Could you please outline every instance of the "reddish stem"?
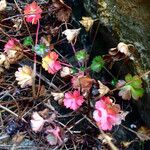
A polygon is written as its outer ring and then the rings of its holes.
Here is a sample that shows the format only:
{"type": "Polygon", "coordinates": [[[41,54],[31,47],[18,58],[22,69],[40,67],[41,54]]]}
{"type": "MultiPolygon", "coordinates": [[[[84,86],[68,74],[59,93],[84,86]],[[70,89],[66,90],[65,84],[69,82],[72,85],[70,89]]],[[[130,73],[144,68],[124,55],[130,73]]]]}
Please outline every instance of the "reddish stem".
{"type": "MultiPolygon", "coordinates": [[[[34,60],[33,73],[33,83],[32,87],[33,89],[33,95],[34,99],[36,95],[35,92],[36,94],[35,89],[35,84],[36,70],[36,61],[37,63],[36,56],[36,52],[34,47],[34,60]]],[[[38,36],[40,25],[39,19],[38,21],[37,30],[36,29],[36,34],[35,47],[37,45],[38,41],[38,36]]]]}
{"type": "Polygon", "coordinates": [[[69,67],[74,67],[72,65],[62,62],[60,62],[61,64],[66,66],[69,67]]]}

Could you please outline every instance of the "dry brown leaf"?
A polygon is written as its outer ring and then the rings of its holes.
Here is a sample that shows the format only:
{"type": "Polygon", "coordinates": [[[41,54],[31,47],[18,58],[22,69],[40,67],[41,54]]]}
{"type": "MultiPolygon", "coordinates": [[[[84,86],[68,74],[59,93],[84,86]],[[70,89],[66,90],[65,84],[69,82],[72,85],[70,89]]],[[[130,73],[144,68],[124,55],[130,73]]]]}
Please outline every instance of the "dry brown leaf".
{"type": "Polygon", "coordinates": [[[47,118],[50,111],[48,108],[46,108],[43,110],[38,112],[40,116],[44,118],[45,120],[47,118]]]}
{"type": "Polygon", "coordinates": [[[6,53],[7,55],[7,57],[10,64],[14,64],[15,63],[19,60],[23,58],[24,54],[23,56],[23,51],[10,50],[6,53]]]}
{"type": "Polygon", "coordinates": [[[135,141],[123,141],[122,144],[124,148],[128,148],[130,145],[131,144],[135,141]]]}
{"type": "Polygon", "coordinates": [[[6,60],[7,59],[5,54],[0,52],[0,65],[2,65],[6,60]]]}
{"type": "Polygon", "coordinates": [[[82,17],[82,20],[80,21],[79,22],[84,26],[86,31],[88,32],[92,26],[94,22],[94,20],[90,17],[82,17]]]}
{"type": "Polygon", "coordinates": [[[13,137],[12,141],[17,144],[21,143],[23,140],[25,136],[25,134],[21,132],[19,133],[18,133],[13,137]]]}
{"type": "Polygon", "coordinates": [[[137,134],[138,138],[142,141],[145,141],[150,140],[150,129],[146,127],[142,126],[138,129],[137,134]]]}
{"type": "Polygon", "coordinates": [[[85,76],[84,77],[80,77],[78,80],[77,86],[80,87],[84,92],[84,90],[88,90],[89,91],[91,89],[92,85],[95,81],[96,80],[89,78],[91,77],[85,76]]]}
{"type": "Polygon", "coordinates": [[[125,54],[126,56],[130,56],[130,53],[128,45],[122,42],[120,42],[117,46],[118,51],[120,51],[120,52],[125,54]]]}
{"type": "Polygon", "coordinates": [[[108,54],[103,57],[104,61],[108,63],[109,64],[109,68],[112,68],[112,65],[115,63],[113,62],[119,61],[124,59],[129,58],[133,60],[133,54],[135,50],[134,46],[130,44],[126,44],[122,42],[120,42],[117,46],[116,48],[112,48],[109,50],[109,54],[108,54]]]}
{"type": "Polygon", "coordinates": [[[110,90],[108,87],[103,84],[98,80],[99,88],[98,90],[100,94],[100,98],[101,97],[108,93],[110,90]]]}
{"type": "Polygon", "coordinates": [[[131,87],[129,86],[125,86],[123,87],[122,87],[118,94],[118,95],[122,97],[122,99],[126,100],[130,100],[131,98],[131,87]]]}
{"type": "Polygon", "coordinates": [[[59,101],[57,102],[61,105],[63,102],[64,97],[64,93],[60,92],[59,93],[57,92],[51,92],[52,96],[53,96],[55,101],[59,101]]]}
{"type": "Polygon", "coordinates": [[[74,39],[76,42],[76,39],[80,32],[81,28],[77,29],[67,29],[61,33],[67,36],[66,37],[69,43],[73,42],[74,39]]]}
{"type": "Polygon", "coordinates": [[[4,77],[0,77],[0,84],[4,82],[5,82],[5,81],[4,77]]]}
{"type": "Polygon", "coordinates": [[[7,4],[6,0],[0,0],[0,11],[2,11],[6,9],[7,5],[7,4]]]}
{"type": "Polygon", "coordinates": [[[63,67],[60,73],[61,78],[62,77],[65,77],[71,75],[72,71],[69,67],[63,67]]]}
{"type": "MultiPolygon", "coordinates": [[[[102,141],[103,144],[106,144],[107,142],[104,137],[103,134],[99,134],[98,137],[98,139],[102,141]]],[[[114,140],[113,139],[111,134],[109,133],[105,133],[105,134],[110,141],[114,140]]]]}
{"type": "Polygon", "coordinates": [[[49,35],[45,36],[42,36],[40,40],[40,43],[44,44],[46,47],[50,47],[50,44],[52,39],[50,38],[53,38],[49,35]]]}
{"type": "Polygon", "coordinates": [[[61,0],[52,0],[52,4],[50,8],[49,7],[49,11],[52,11],[56,16],[58,20],[59,21],[64,22],[68,22],[69,19],[72,11],[72,9],[61,0]]]}
{"type": "Polygon", "coordinates": [[[41,97],[39,96],[45,96],[46,95],[46,91],[48,90],[46,90],[44,85],[38,86],[40,85],[36,85],[37,96],[41,97]]]}
{"type": "Polygon", "coordinates": [[[4,68],[7,69],[9,69],[10,65],[9,60],[8,62],[8,57],[3,53],[0,52],[0,75],[3,71],[4,73],[4,68]]]}
{"type": "Polygon", "coordinates": [[[23,19],[20,17],[16,17],[18,18],[12,19],[12,20],[14,24],[13,26],[17,31],[20,30],[23,24],[23,19]]]}
{"type": "Polygon", "coordinates": [[[40,132],[41,131],[43,127],[45,122],[47,121],[45,120],[40,116],[38,112],[33,112],[32,117],[31,121],[30,119],[31,125],[31,127],[34,132],[40,132]]]}
{"type": "Polygon", "coordinates": [[[76,89],[78,89],[80,91],[81,90],[84,97],[87,98],[90,92],[90,90],[92,87],[93,83],[95,83],[95,80],[90,78],[91,77],[85,76],[80,75],[78,76],[74,76],[72,79],[73,88],[76,89]]]}
{"type": "Polygon", "coordinates": [[[27,85],[31,86],[32,85],[33,77],[33,72],[32,68],[26,65],[17,69],[19,70],[15,72],[15,76],[17,81],[18,81],[18,83],[21,87],[22,88],[26,87],[27,85]]]}

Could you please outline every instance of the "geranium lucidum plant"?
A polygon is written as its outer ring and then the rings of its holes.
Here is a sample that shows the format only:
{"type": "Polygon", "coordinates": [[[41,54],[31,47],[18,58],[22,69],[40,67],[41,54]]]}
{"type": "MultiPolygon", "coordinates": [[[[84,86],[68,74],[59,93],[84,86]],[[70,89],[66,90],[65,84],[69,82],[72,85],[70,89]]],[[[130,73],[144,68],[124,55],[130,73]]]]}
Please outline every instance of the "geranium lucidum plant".
{"type": "Polygon", "coordinates": [[[32,3],[27,5],[24,10],[25,17],[27,22],[34,24],[37,24],[38,20],[42,18],[41,17],[42,10],[35,1],[33,2],[32,3]]]}
{"type": "Polygon", "coordinates": [[[42,63],[42,67],[47,71],[52,74],[54,74],[61,69],[61,66],[60,61],[56,60],[58,59],[58,54],[55,52],[50,52],[49,54],[44,57],[43,56],[42,63]]]}
{"type": "Polygon", "coordinates": [[[132,77],[132,76],[131,74],[127,74],[125,77],[125,81],[126,81],[125,85],[121,88],[119,92],[119,96],[123,96],[121,97],[125,100],[129,100],[131,99],[131,95],[134,100],[138,100],[139,98],[143,96],[144,92],[144,89],[142,87],[142,81],[139,77],[139,76],[136,75],[132,77]]]}
{"type": "Polygon", "coordinates": [[[97,72],[97,73],[101,71],[102,67],[103,68],[105,63],[102,57],[101,56],[97,56],[92,60],[91,69],[92,71],[97,72]]]}
{"type": "Polygon", "coordinates": [[[105,130],[111,130],[114,125],[119,125],[121,122],[122,116],[121,118],[120,110],[120,106],[111,102],[113,101],[108,97],[103,96],[100,100],[96,102],[95,107],[95,111],[93,113],[93,117],[96,122],[97,125],[100,129],[105,130]]]}
{"type": "Polygon", "coordinates": [[[71,110],[76,110],[81,106],[84,101],[84,100],[83,96],[81,96],[79,91],[75,90],[74,92],[70,92],[70,91],[65,93],[64,104],[65,107],[68,108],[73,109],[71,110]]]}

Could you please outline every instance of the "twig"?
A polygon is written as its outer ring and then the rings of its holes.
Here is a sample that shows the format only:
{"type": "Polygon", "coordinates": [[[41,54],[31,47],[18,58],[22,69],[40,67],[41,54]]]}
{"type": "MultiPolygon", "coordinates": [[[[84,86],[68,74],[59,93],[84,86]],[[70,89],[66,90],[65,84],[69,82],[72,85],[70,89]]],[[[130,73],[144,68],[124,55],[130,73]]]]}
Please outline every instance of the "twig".
{"type": "MultiPolygon", "coordinates": [[[[5,107],[0,104],[0,108],[5,110],[6,111],[19,118],[19,116],[15,113],[9,109],[5,107]]],[[[22,122],[23,120],[26,124],[27,122],[22,116],[21,120],[22,118],[22,122]]]]}
{"type": "Polygon", "coordinates": [[[119,150],[112,142],[110,139],[110,137],[106,134],[105,134],[103,130],[100,129],[101,132],[103,137],[107,142],[107,143],[110,147],[112,150],[119,150]]]}
{"type": "Polygon", "coordinates": [[[21,15],[19,16],[22,16],[24,23],[31,38],[31,34],[28,26],[25,20],[24,15],[22,12],[22,9],[21,9],[16,1],[17,0],[14,0],[16,6],[21,15]]]}
{"type": "Polygon", "coordinates": [[[1,32],[6,36],[10,38],[11,38],[10,35],[8,35],[0,26],[0,32],[1,32]]]}
{"type": "Polygon", "coordinates": [[[122,127],[131,132],[135,134],[136,134],[136,135],[141,141],[150,140],[150,136],[147,135],[142,133],[139,133],[121,124],[122,127]]]}
{"type": "MultiPolygon", "coordinates": [[[[112,150],[119,150],[112,142],[107,134],[105,134],[103,130],[100,129],[101,133],[103,137],[107,142],[108,146],[109,145],[112,150]]],[[[89,119],[86,115],[85,117],[91,124],[97,128],[97,127],[90,119],[90,117],[89,119]]]]}

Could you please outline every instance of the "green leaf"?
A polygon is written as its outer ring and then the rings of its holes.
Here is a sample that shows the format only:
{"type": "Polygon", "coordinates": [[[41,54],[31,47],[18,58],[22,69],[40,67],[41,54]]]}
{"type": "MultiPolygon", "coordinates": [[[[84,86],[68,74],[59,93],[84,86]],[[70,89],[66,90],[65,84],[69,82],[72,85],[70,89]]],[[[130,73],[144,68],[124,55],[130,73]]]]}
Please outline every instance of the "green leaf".
{"type": "Polygon", "coordinates": [[[77,68],[72,68],[72,73],[74,74],[78,72],[77,68]]]}
{"type": "Polygon", "coordinates": [[[135,88],[141,88],[142,86],[142,80],[138,77],[140,76],[134,76],[133,78],[133,82],[131,82],[131,85],[135,88]]]}
{"type": "Polygon", "coordinates": [[[131,98],[131,96],[129,97],[129,95],[133,95],[132,96],[132,97],[134,100],[138,100],[139,98],[143,96],[144,92],[144,89],[142,87],[142,81],[139,76],[136,75],[132,77],[132,76],[131,74],[127,74],[125,77],[126,82],[127,82],[123,88],[122,87],[119,93],[120,97],[121,95],[123,99],[127,99],[127,97],[129,101],[129,98],[131,98]],[[130,94],[129,93],[130,91],[130,94]]]}
{"type": "Polygon", "coordinates": [[[87,69],[84,67],[80,67],[80,69],[81,71],[85,71],[87,69]]]}
{"type": "Polygon", "coordinates": [[[125,81],[128,82],[130,82],[132,79],[132,75],[131,74],[127,74],[125,77],[125,81]]]}
{"type": "Polygon", "coordinates": [[[130,85],[135,88],[141,88],[142,86],[142,80],[138,77],[140,76],[136,75],[132,77],[132,75],[131,74],[127,74],[125,77],[125,79],[128,85],[129,84],[130,85]],[[128,82],[129,82],[130,83],[128,83],[128,82]]]}
{"type": "Polygon", "coordinates": [[[40,56],[43,56],[46,51],[47,53],[49,49],[47,49],[47,47],[43,44],[38,44],[40,45],[36,45],[35,48],[36,53],[40,56]]]}
{"type": "Polygon", "coordinates": [[[75,56],[77,60],[81,62],[85,60],[86,60],[86,59],[88,55],[86,51],[85,50],[81,50],[77,52],[76,52],[75,56]]]}
{"type": "Polygon", "coordinates": [[[23,44],[25,46],[32,46],[33,45],[33,41],[31,37],[29,36],[25,38],[23,44]]]}
{"type": "Polygon", "coordinates": [[[100,56],[96,56],[93,60],[91,66],[91,70],[98,73],[98,71],[99,73],[104,66],[104,62],[105,63],[102,57],[100,56]]]}
{"type": "Polygon", "coordinates": [[[136,100],[137,100],[141,97],[142,97],[144,93],[144,89],[143,88],[135,89],[132,87],[131,90],[132,98],[136,100]]]}
{"type": "Polygon", "coordinates": [[[114,79],[111,81],[111,85],[115,86],[117,84],[118,80],[119,79],[114,78],[116,79],[114,79]]]}

